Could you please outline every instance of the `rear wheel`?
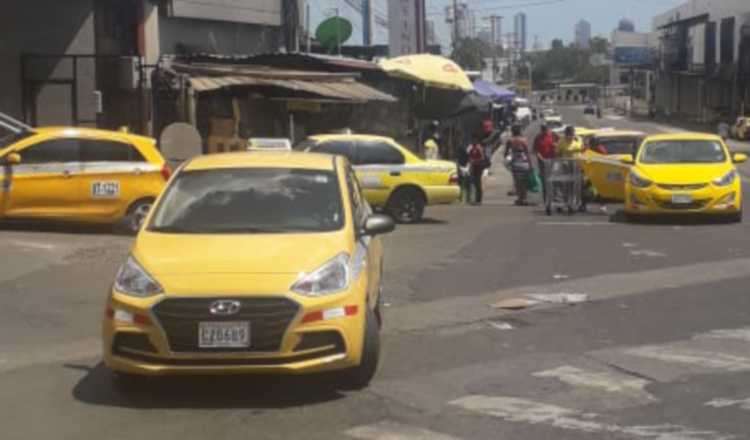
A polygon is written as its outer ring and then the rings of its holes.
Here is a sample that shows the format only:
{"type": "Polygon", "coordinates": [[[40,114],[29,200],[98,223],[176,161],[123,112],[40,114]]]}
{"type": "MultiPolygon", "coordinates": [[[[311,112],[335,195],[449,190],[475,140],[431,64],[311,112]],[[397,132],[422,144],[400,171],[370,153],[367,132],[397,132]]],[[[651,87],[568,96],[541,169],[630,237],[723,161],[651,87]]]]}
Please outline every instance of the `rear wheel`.
{"type": "Polygon", "coordinates": [[[376,372],[378,364],[380,352],[380,330],[377,317],[374,311],[367,307],[366,310],[364,336],[361,359],[360,365],[343,371],[341,378],[341,383],[345,389],[361,389],[367,387],[374,376],[376,372]]]}
{"type": "Polygon", "coordinates": [[[426,202],[424,196],[416,188],[400,188],[390,198],[387,204],[387,209],[397,222],[406,224],[419,222],[422,218],[426,202]]]}
{"type": "Polygon", "coordinates": [[[136,202],[129,208],[128,213],[124,219],[123,228],[125,232],[134,235],[139,231],[143,222],[153,206],[153,200],[149,199],[143,199],[136,202]]]}

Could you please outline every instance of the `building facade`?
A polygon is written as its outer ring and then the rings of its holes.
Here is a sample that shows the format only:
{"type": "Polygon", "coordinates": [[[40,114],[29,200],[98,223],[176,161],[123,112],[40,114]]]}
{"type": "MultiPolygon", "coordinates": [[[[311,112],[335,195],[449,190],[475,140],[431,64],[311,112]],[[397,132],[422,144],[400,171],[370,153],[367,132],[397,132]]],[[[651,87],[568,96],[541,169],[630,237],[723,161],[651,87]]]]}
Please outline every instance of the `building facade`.
{"type": "Polygon", "coordinates": [[[587,21],[582,19],[577,22],[575,26],[574,35],[574,42],[578,47],[586,49],[590,47],[591,33],[591,23],[587,21]]]}
{"type": "Polygon", "coordinates": [[[525,13],[521,12],[514,16],[514,38],[516,42],[515,46],[519,52],[525,52],[527,49],[527,39],[528,35],[527,26],[527,17],[525,13]]]}
{"type": "Polygon", "coordinates": [[[281,44],[283,0],[203,0],[199,2],[180,0],[38,0],[31,2],[20,0],[5,0],[0,22],[0,78],[6,86],[0,97],[0,110],[34,125],[71,125],[115,128],[124,125],[135,131],[148,132],[150,115],[150,74],[163,54],[203,52],[221,54],[256,53],[278,50],[281,44]]]}
{"type": "Polygon", "coordinates": [[[703,122],[715,122],[719,120],[729,120],[742,113],[747,114],[750,101],[750,13],[750,3],[746,0],[693,0],[655,17],[653,26],[659,37],[659,59],[655,92],[655,102],[658,109],[668,114],[703,122]]]}
{"type": "Polygon", "coordinates": [[[391,57],[424,52],[427,50],[426,37],[426,13],[425,0],[389,0],[388,14],[389,28],[389,52],[391,57]]]}

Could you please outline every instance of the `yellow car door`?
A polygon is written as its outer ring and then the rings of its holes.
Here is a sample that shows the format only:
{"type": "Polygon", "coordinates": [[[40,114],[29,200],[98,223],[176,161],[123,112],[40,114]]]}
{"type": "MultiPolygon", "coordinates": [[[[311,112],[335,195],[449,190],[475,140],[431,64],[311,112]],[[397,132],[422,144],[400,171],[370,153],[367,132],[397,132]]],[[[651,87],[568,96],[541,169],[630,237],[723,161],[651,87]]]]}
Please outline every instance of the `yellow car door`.
{"type": "Polygon", "coordinates": [[[409,171],[405,163],[406,159],[403,153],[393,145],[383,140],[358,140],[355,145],[354,168],[361,184],[365,198],[371,204],[377,206],[384,206],[395,188],[401,183],[409,180],[409,171]]]}
{"type": "Polygon", "coordinates": [[[73,139],[47,139],[36,142],[25,143],[14,150],[21,156],[21,163],[11,167],[5,177],[4,185],[7,189],[3,201],[3,216],[10,218],[47,218],[68,219],[75,218],[81,202],[81,184],[80,177],[81,167],[78,142],[73,139]]]}
{"type": "Polygon", "coordinates": [[[113,219],[126,210],[128,204],[138,192],[139,184],[147,177],[146,173],[154,173],[154,166],[148,163],[141,153],[131,145],[123,142],[104,139],[87,138],[80,139],[82,168],[81,180],[85,195],[81,208],[89,218],[113,219]]]}
{"type": "Polygon", "coordinates": [[[604,155],[588,150],[587,150],[582,159],[584,172],[586,176],[595,188],[598,195],[603,199],[615,201],[624,201],[625,197],[625,184],[629,173],[630,165],[623,163],[619,158],[604,155]]]}

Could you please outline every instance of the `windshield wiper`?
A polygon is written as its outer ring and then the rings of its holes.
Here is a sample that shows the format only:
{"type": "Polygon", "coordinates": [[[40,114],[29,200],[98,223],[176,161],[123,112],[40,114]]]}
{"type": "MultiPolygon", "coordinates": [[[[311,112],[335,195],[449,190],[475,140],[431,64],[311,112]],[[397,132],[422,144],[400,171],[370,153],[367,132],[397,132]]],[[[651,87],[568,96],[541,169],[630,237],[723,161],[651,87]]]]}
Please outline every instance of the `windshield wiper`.
{"type": "Polygon", "coordinates": [[[147,229],[152,232],[169,233],[197,233],[196,230],[186,228],[181,226],[171,225],[166,225],[162,226],[154,226],[147,229]]]}

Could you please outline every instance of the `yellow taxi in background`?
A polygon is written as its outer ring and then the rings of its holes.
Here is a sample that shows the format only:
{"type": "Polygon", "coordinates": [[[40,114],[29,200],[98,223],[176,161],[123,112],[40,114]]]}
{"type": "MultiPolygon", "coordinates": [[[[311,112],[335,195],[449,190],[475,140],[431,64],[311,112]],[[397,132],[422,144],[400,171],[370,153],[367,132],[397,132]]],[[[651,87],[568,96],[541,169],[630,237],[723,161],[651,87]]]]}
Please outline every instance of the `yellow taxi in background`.
{"type": "Polygon", "coordinates": [[[378,136],[342,134],[313,136],[299,144],[296,148],[307,151],[346,156],[352,164],[363,188],[365,197],[372,206],[383,208],[400,223],[413,223],[422,220],[425,205],[449,204],[458,200],[460,194],[456,163],[440,160],[423,160],[390,138],[378,136]]]}
{"type": "Polygon", "coordinates": [[[337,374],[344,386],[365,387],[375,373],[379,355],[381,273],[383,269],[383,247],[379,235],[392,231],[395,223],[389,216],[372,214],[362,195],[353,171],[344,157],[294,152],[252,152],[203,156],[192,159],[178,170],[136,238],[129,258],[118,271],[107,303],[103,329],[104,363],[116,372],[116,382],[125,384],[143,375],[251,373],[305,373],[340,370],[337,374]]]}
{"type": "Polygon", "coordinates": [[[603,161],[605,165],[614,161],[618,166],[623,159],[635,157],[641,144],[646,136],[643,132],[608,129],[603,129],[591,133],[588,139],[587,146],[583,154],[582,168],[586,178],[597,190],[597,198],[601,201],[611,200],[616,201],[624,201],[624,181],[627,169],[623,167],[605,167],[595,166],[596,162],[603,161]]]}
{"type": "Polygon", "coordinates": [[[157,147],[154,139],[121,132],[69,127],[31,128],[2,114],[0,121],[0,220],[49,220],[82,223],[116,224],[133,233],[137,231],[154,201],[164,187],[171,173],[157,147]]]}
{"type": "Polygon", "coordinates": [[[742,220],[742,191],[741,178],[734,164],[747,161],[747,156],[740,153],[731,153],[721,138],[715,135],[694,133],[679,133],[647,136],[635,156],[627,156],[620,160],[600,161],[595,166],[602,168],[601,173],[619,173],[626,177],[611,181],[618,194],[622,194],[625,204],[624,211],[629,218],[647,215],[664,214],[694,214],[717,215],[737,223],[742,220]]]}

